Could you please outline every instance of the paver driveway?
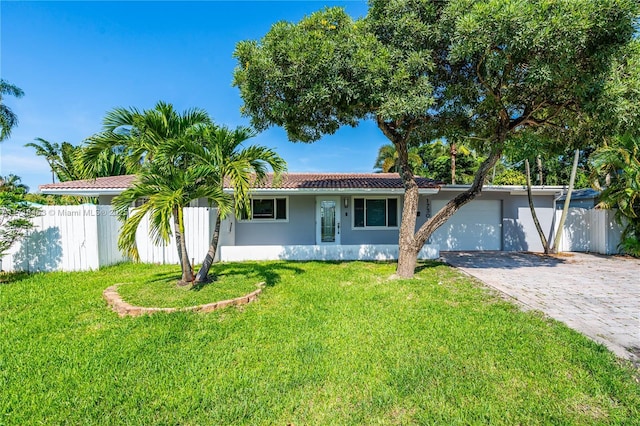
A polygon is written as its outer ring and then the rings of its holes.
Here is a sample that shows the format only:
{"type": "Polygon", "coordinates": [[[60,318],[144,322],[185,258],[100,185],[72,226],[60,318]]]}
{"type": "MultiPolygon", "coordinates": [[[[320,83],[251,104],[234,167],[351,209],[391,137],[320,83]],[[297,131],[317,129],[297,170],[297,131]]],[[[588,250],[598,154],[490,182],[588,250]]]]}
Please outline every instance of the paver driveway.
{"type": "Polygon", "coordinates": [[[596,341],[604,344],[619,356],[632,360],[637,366],[640,362],[640,259],[573,253],[566,254],[561,257],[550,257],[528,253],[496,252],[442,252],[441,256],[445,261],[515,299],[527,309],[539,310],[577,330],[596,341]]]}

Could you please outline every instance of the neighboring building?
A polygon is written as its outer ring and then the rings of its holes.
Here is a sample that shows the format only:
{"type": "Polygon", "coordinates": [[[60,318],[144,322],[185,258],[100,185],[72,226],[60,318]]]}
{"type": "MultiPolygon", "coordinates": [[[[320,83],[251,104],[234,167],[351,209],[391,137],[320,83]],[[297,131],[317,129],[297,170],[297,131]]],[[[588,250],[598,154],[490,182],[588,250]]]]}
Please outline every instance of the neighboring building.
{"type": "MultiPolygon", "coordinates": [[[[397,173],[287,173],[277,185],[270,179],[252,189],[252,216],[237,220],[231,216],[223,223],[220,252],[222,260],[275,259],[386,259],[397,257],[398,234],[402,210],[404,188],[397,173]]],[[[421,253],[421,258],[436,258],[439,251],[468,250],[543,251],[531,217],[525,187],[517,186],[486,186],[481,195],[463,207],[444,225],[436,231],[421,253]]],[[[100,204],[109,204],[113,197],[125,190],[133,181],[134,176],[119,176],[43,185],[39,189],[46,194],[76,195],[98,197],[100,204]]],[[[416,178],[420,193],[417,224],[417,228],[455,196],[469,187],[464,185],[443,185],[427,178],[416,178]]],[[[563,193],[563,187],[533,187],[533,194],[537,213],[544,230],[551,230],[557,198],[563,193]]],[[[203,199],[199,204],[207,206],[203,199]]]]}
{"type": "MultiPolygon", "coordinates": [[[[600,193],[601,192],[590,188],[585,189],[580,189],[572,191],[570,203],[569,207],[573,208],[574,207],[578,208],[591,209],[597,205],[600,193]]],[[[563,194],[557,201],[557,208],[561,210],[564,206],[566,198],[566,194],[563,194]]]]}

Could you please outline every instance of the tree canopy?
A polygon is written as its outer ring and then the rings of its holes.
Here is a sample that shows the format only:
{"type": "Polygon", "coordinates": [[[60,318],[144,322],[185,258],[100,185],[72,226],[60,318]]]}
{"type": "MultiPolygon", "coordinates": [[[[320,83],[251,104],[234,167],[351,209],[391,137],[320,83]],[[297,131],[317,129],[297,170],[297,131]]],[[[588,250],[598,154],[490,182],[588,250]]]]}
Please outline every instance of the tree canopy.
{"type": "Polygon", "coordinates": [[[591,158],[594,167],[593,178],[597,188],[602,190],[600,198],[600,206],[606,208],[616,208],[617,219],[624,227],[622,238],[623,249],[629,253],[640,257],[640,136],[634,136],[629,133],[620,137],[614,138],[611,143],[598,148],[593,154],[591,158]]]}
{"type": "Polygon", "coordinates": [[[0,142],[8,138],[11,134],[12,129],[18,124],[18,117],[12,110],[12,109],[5,104],[3,99],[6,94],[18,98],[22,97],[25,93],[20,88],[3,79],[0,79],[0,142]]]}
{"type": "Polygon", "coordinates": [[[35,141],[25,144],[26,147],[31,147],[35,149],[36,155],[44,157],[50,167],[53,183],[57,177],[60,182],[75,180],[129,174],[133,171],[127,168],[127,161],[125,153],[118,147],[107,148],[90,159],[85,158],[86,145],[73,145],[68,142],[57,143],[48,141],[39,137],[35,141]]]}
{"type": "MultiPolygon", "coordinates": [[[[190,156],[181,151],[173,149],[174,145],[192,137],[203,127],[212,124],[209,115],[202,109],[194,108],[179,112],[169,103],[158,102],[155,108],[141,111],[136,108],[117,108],[107,113],[102,132],[91,137],[83,151],[81,160],[88,174],[101,157],[116,149],[125,155],[127,167],[136,172],[136,178],[132,186],[113,200],[120,219],[125,221],[118,242],[119,248],[137,260],[138,254],[135,239],[136,229],[147,212],[150,217],[150,233],[155,242],[168,242],[171,235],[175,235],[176,247],[182,270],[182,283],[193,282],[193,269],[186,249],[183,210],[193,200],[203,197],[222,202],[226,199],[221,188],[203,185],[208,171],[201,167],[191,167],[190,156]],[[133,209],[130,216],[129,208],[133,202],[143,199],[148,201],[133,209]]],[[[227,208],[225,203],[219,208],[227,208]]]]}
{"type": "Polygon", "coordinates": [[[611,64],[631,42],[639,7],[635,0],[576,0],[569,2],[551,2],[546,0],[455,0],[434,2],[425,0],[372,0],[367,17],[354,21],[340,8],[323,9],[295,23],[277,22],[261,40],[239,42],[234,54],[238,61],[233,79],[244,101],[243,111],[260,131],[272,125],[282,126],[292,141],[313,142],[345,125],[355,126],[361,119],[373,119],[397,150],[405,192],[399,240],[400,251],[397,271],[400,276],[413,276],[417,254],[430,235],[463,205],[477,196],[487,175],[500,158],[506,146],[518,144],[523,133],[535,134],[569,147],[581,141],[574,135],[587,114],[612,114],[611,110],[597,111],[598,102],[607,90],[603,84],[611,70],[611,64]],[[478,169],[470,189],[456,197],[415,232],[418,191],[408,154],[410,146],[438,138],[467,141],[488,155],[478,169]]]}
{"type": "MultiPolygon", "coordinates": [[[[385,144],[379,148],[377,157],[374,166],[375,172],[386,173],[400,173],[399,157],[396,149],[393,144],[385,144]]],[[[412,147],[408,153],[410,163],[413,170],[419,170],[423,165],[423,161],[417,147],[412,147]]]]}
{"type": "Polygon", "coordinates": [[[25,196],[28,191],[28,187],[21,183],[21,179],[13,174],[6,177],[0,177],[0,258],[15,243],[24,237],[33,226],[31,219],[40,214],[40,209],[25,200],[25,196]]]}

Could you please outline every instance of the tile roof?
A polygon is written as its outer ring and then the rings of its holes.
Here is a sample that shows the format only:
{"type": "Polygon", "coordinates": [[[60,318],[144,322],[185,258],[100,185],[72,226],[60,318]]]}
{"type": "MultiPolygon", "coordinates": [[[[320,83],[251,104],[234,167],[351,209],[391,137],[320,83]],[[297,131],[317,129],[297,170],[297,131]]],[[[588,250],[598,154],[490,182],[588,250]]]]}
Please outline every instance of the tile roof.
{"type": "MultiPolygon", "coordinates": [[[[403,189],[401,178],[395,173],[287,173],[281,178],[279,183],[274,184],[273,175],[269,174],[266,180],[262,184],[254,185],[254,189],[403,189]]],[[[89,180],[82,180],[40,185],[40,190],[44,192],[51,190],[76,191],[83,190],[98,191],[102,189],[108,190],[127,189],[135,179],[134,175],[119,176],[106,177],[89,180]]],[[[416,182],[420,188],[439,188],[441,183],[427,178],[417,177],[416,182]]]]}
{"type": "Polygon", "coordinates": [[[121,189],[123,190],[128,188],[132,183],[136,175],[122,175],[118,176],[104,177],[93,179],[71,181],[40,185],[39,188],[41,191],[52,190],[80,190],[121,189]]]}
{"type": "MultiPolygon", "coordinates": [[[[279,183],[274,185],[273,179],[273,175],[269,175],[265,182],[259,185],[253,185],[257,189],[403,189],[402,181],[399,175],[395,173],[289,173],[284,175],[279,183]]],[[[416,178],[419,188],[438,188],[440,183],[430,179],[420,177],[416,178]]]]}

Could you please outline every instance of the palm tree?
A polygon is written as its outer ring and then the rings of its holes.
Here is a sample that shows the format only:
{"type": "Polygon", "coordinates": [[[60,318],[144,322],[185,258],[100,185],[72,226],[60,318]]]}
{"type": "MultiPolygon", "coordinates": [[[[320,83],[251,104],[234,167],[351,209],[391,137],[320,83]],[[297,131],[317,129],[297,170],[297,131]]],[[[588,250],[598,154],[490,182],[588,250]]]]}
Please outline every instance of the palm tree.
{"type": "Polygon", "coordinates": [[[174,229],[182,271],[181,284],[193,283],[193,270],[188,256],[185,234],[184,209],[192,201],[203,197],[220,201],[219,205],[223,208],[229,203],[224,200],[229,197],[223,193],[219,185],[213,186],[204,184],[205,179],[211,179],[205,167],[183,167],[178,163],[160,161],[156,158],[155,162],[146,164],[137,175],[133,185],[113,200],[119,218],[124,221],[118,242],[118,247],[135,260],[139,260],[139,254],[136,245],[136,232],[143,218],[148,214],[150,222],[150,234],[155,244],[168,243],[172,233],[171,226],[171,218],[174,218],[174,229]],[[137,207],[129,215],[129,209],[132,203],[143,198],[147,201],[137,207]]]}
{"type": "Polygon", "coordinates": [[[466,183],[472,179],[480,162],[475,158],[475,152],[470,149],[466,146],[451,140],[438,139],[430,143],[421,145],[418,150],[424,165],[424,175],[430,178],[455,184],[459,179],[466,183]],[[458,159],[462,160],[459,165],[458,159]]]}
{"type": "MultiPolygon", "coordinates": [[[[399,160],[395,145],[391,144],[386,144],[381,146],[378,153],[374,167],[378,173],[400,173],[399,166],[399,160]]],[[[423,163],[417,148],[410,148],[408,153],[409,159],[409,163],[415,171],[421,167],[423,163]]]]}
{"type": "MultiPolygon", "coordinates": [[[[438,159],[447,160],[450,164],[450,180],[452,184],[456,184],[456,178],[457,170],[456,161],[458,155],[469,156],[473,152],[467,147],[452,141],[445,142],[439,139],[433,143],[425,145],[421,148],[410,147],[408,154],[409,156],[409,162],[415,171],[419,171],[426,162],[425,157],[429,159],[429,164],[439,161],[438,159]]],[[[374,167],[377,172],[400,172],[398,165],[399,161],[395,146],[392,144],[384,144],[379,150],[374,167]]],[[[429,176],[433,178],[439,178],[436,176],[429,176]]],[[[441,178],[445,178],[444,174],[441,178]]]]}
{"type": "MultiPolygon", "coordinates": [[[[221,192],[225,183],[232,187],[234,195],[234,210],[237,217],[241,217],[242,213],[247,211],[249,207],[249,198],[251,185],[265,180],[269,169],[273,170],[275,180],[286,170],[286,163],[273,149],[257,145],[243,146],[244,142],[257,134],[252,129],[245,127],[238,127],[232,131],[228,127],[210,125],[197,130],[197,137],[176,141],[174,146],[166,145],[170,150],[181,151],[187,154],[194,164],[208,169],[207,186],[217,186],[221,192]]],[[[195,282],[205,282],[217,251],[221,221],[227,214],[226,209],[230,206],[222,206],[219,202],[215,202],[218,206],[215,227],[210,246],[202,265],[195,278],[195,282]]],[[[217,201],[209,198],[210,202],[217,201]]]]}
{"type": "Polygon", "coordinates": [[[158,147],[168,140],[181,138],[195,127],[211,124],[211,120],[207,112],[198,108],[189,109],[181,113],[177,112],[171,104],[159,101],[153,109],[141,111],[135,108],[116,108],[107,113],[103,122],[103,131],[87,139],[87,144],[82,155],[82,164],[89,174],[96,174],[94,168],[101,155],[110,152],[122,154],[126,157],[126,168],[133,173],[146,161],[152,160],[158,147]]]}
{"type": "Polygon", "coordinates": [[[83,158],[85,147],[81,147],[81,151],[76,156],[76,171],[81,172],[84,179],[132,174],[134,173],[137,167],[130,170],[127,165],[128,163],[126,155],[120,147],[113,147],[112,149],[101,152],[93,162],[91,167],[84,167],[83,158]]]}
{"type": "Polygon", "coordinates": [[[602,189],[599,206],[605,208],[617,208],[616,215],[618,221],[622,223],[623,217],[627,219],[627,223],[623,232],[623,244],[629,244],[635,255],[640,255],[640,210],[640,136],[625,135],[614,139],[613,143],[605,145],[597,149],[590,158],[593,166],[592,180],[596,189],[602,189]]]}
{"type": "Polygon", "coordinates": [[[91,161],[91,167],[84,167],[83,158],[84,152],[86,148],[82,146],[75,146],[68,142],[56,143],[52,143],[42,138],[36,138],[36,142],[26,144],[27,147],[33,147],[36,151],[36,155],[43,156],[49,164],[52,175],[52,180],[55,184],[55,177],[61,182],[83,179],[91,179],[99,177],[116,176],[130,173],[126,166],[126,159],[124,153],[116,147],[100,152],[95,159],[91,161]]]}
{"type": "Polygon", "coordinates": [[[18,98],[22,97],[24,93],[21,89],[3,79],[0,79],[0,142],[1,142],[9,137],[13,128],[18,124],[18,119],[14,112],[7,106],[3,102],[3,96],[8,95],[18,98]]]}
{"type": "Polygon", "coordinates": [[[55,178],[58,170],[58,166],[60,162],[60,152],[61,148],[59,144],[50,142],[42,138],[38,137],[34,140],[38,142],[32,142],[25,144],[25,147],[31,147],[35,149],[36,155],[44,157],[50,167],[52,178],[52,183],[55,183],[55,178]]]}
{"type": "MultiPolygon", "coordinates": [[[[125,158],[125,168],[134,173],[141,173],[144,166],[154,159],[159,148],[171,141],[182,140],[194,132],[197,128],[209,125],[212,121],[206,111],[198,108],[189,109],[181,113],[177,112],[171,104],[159,101],[152,110],[140,110],[133,108],[117,108],[107,113],[103,123],[103,131],[89,138],[81,156],[81,163],[85,173],[89,175],[96,175],[95,167],[101,158],[111,152],[121,153],[125,158]]],[[[176,232],[176,241],[178,251],[182,246],[182,234],[176,232]]],[[[186,158],[181,158],[182,164],[178,165],[186,169],[188,165],[186,158]]],[[[179,257],[183,271],[187,265],[183,261],[183,257],[181,253],[179,257]]],[[[173,215],[176,222],[180,213],[176,207],[173,215]]]]}
{"type": "Polygon", "coordinates": [[[204,181],[211,181],[210,168],[197,166],[184,167],[184,158],[179,152],[174,155],[166,156],[158,155],[153,162],[147,163],[140,169],[132,186],[114,199],[113,204],[119,217],[124,222],[118,241],[118,247],[135,260],[139,260],[139,254],[136,245],[136,231],[143,218],[148,214],[150,222],[150,234],[155,244],[168,243],[172,234],[171,225],[171,218],[173,218],[174,230],[182,274],[180,284],[185,285],[194,282],[193,270],[187,251],[183,210],[190,202],[199,198],[206,198],[218,201],[222,214],[228,214],[227,206],[229,206],[228,195],[224,194],[221,184],[207,186],[204,181]],[[146,199],[143,204],[129,212],[130,207],[136,200],[146,199]]]}
{"type": "Polygon", "coordinates": [[[458,154],[467,155],[471,154],[471,152],[466,146],[457,144],[455,141],[451,140],[449,143],[449,153],[451,161],[451,183],[454,184],[456,183],[456,161],[458,154]]]}
{"type": "Polygon", "coordinates": [[[5,177],[0,177],[0,192],[9,192],[23,195],[29,192],[29,187],[21,182],[21,179],[18,175],[10,174],[5,177]]]}

